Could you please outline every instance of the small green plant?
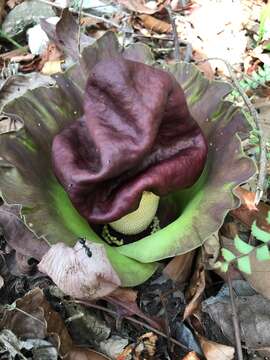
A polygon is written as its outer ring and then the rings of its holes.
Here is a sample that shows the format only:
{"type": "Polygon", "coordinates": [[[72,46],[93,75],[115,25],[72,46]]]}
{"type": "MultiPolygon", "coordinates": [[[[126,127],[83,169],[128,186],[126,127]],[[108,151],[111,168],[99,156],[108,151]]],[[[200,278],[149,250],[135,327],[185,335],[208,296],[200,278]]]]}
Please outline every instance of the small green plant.
{"type": "MultiPolygon", "coordinates": [[[[236,252],[240,255],[237,255],[231,251],[225,248],[221,248],[221,253],[225,261],[220,261],[218,265],[219,265],[221,271],[226,272],[229,268],[230,265],[236,265],[240,271],[248,274],[252,273],[250,258],[251,253],[255,252],[257,260],[260,261],[270,260],[270,254],[269,250],[270,240],[270,232],[261,229],[257,226],[256,222],[257,221],[253,222],[251,230],[252,234],[261,244],[254,246],[245,242],[237,235],[235,236],[234,241],[234,245],[236,252]]],[[[267,219],[268,224],[270,224],[270,213],[269,211],[267,219]]]]}

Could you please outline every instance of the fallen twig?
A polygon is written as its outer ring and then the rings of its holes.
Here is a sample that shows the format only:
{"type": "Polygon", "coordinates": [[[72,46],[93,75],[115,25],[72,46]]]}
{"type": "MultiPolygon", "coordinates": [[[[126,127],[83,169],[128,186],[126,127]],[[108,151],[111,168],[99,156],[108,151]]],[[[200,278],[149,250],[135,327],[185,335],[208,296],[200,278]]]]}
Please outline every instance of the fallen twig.
{"type": "Polygon", "coordinates": [[[229,289],[231,305],[232,309],[232,318],[234,330],[236,346],[236,348],[238,360],[243,360],[243,355],[241,341],[240,329],[239,325],[239,321],[234,295],[234,291],[232,286],[232,282],[230,274],[230,267],[229,267],[227,275],[229,289]]]}
{"type": "Polygon", "coordinates": [[[259,119],[258,113],[243,89],[242,89],[233,72],[233,69],[229,62],[224,59],[220,58],[213,57],[198,61],[197,64],[202,62],[214,60],[218,60],[224,62],[227,68],[232,81],[235,87],[243,99],[250,113],[253,118],[260,136],[260,150],[259,165],[258,180],[256,189],[255,206],[259,203],[264,191],[264,187],[267,171],[267,166],[266,145],[266,141],[259,119]]]}
{"type": "Polygon", "coordinates": [[[80,42],[81,36],[81,27],[82,29],[81,22],[82,12],[83,0],[81,0],[80,3],[78,18],[78,52],[80,56],[81,50],[80,42]]]}
{"type": "Polygon", "coordinates": [[[172,27],[173,36],[174,42],[174,52],[175,56],[174,56],[176,61],[179,62],[180,60],[180,49],[178,35],[175,20],[173,16],[171,7],[170,6],[166,6],[167,11],[169,15],[170,20],[172,27]]]}

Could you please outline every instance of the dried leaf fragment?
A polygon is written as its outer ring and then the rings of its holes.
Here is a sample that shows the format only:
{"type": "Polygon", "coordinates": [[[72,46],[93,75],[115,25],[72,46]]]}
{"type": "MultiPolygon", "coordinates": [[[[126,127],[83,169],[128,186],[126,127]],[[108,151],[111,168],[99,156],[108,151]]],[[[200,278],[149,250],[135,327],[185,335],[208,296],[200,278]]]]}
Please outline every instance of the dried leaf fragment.
{"type": "Polygon", "coordinates": [[[145,28],[158,33],[171,33],[172,31],[172,25],[162,20],[160,20],[150,15],[149,15],[141,14],[143,15],[138,15],[138,17],[142,23],[145,27],[145,28]]]}
{"type": "Polygon", "coordinates": [[[47,274],[63,292],[75,298],[86,299],[93,299],[102,297],[107,295],[117,288],[121,283],[119,277],[112,267],[107,257],[105,249],[103,245],[94,243],[87,241],[83,245],[78,241],[73,248],[66,246],[63,242],[52,246],[48,252],[44,256],[38,266],[40,271],[47,274]]]}
{"type": "Polygon", "coordinates": [[[234,359],[235,348],[228,346],[214,342],[207,339],[202,336],[198,335],[198,338],[203,351],[205,356],[207,360],[230,360],[234,359]]]}

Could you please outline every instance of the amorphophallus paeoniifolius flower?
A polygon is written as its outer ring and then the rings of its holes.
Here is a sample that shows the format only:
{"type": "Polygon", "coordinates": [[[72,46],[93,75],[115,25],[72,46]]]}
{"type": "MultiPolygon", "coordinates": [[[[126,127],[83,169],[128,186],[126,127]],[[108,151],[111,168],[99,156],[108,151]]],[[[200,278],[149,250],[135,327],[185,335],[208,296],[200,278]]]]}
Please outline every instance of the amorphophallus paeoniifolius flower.
{"type": "MultiPolygon", "coordinates": [[[[189,113],[184,93],[174,77],[167,72],[141,63],[119,57],[98,62],[91,72],[87,82],[84,98],[84,116],[67,127],[53,139],[52,158],[54,171],[79,213],[91,223],[111,223],[136,210],[144,193],[145,202],[154,198],[146,194],[153,193],[161,198],[177,190],[192,186],[201,174],[205,163],[207,152],[206,141],[201,130],[189,113]]],[[[146,219],[150,213],[147,208],[143,215],[146,219]]]]}
{"type": "Polygon", "coordinates": [[[154,65],[150,50],[142,44],[135,44],[121,54],[115,36],[107,32],[103,37],[84,49],[80,62],[63,73],[55,76],[57,86],[43,87],[28,91],[5,106],[5,111],[23,119],[25,127],[17,132],[1,135],[0,153],[12,166],[1,166],[0,186],[4,199],[10,203],[22,204],[25,221],[39,236],[43,235],[50,244],[64,242],[71,247],[79,236],[85,237],[90,241],[104,244],[107,255],[123,286],[133,286],[147,280],[156,269],[158,260],[185,253],[199,246],[222,225],[225,216],[229,210],[238,206],[239,200],[233,195],[233,189],[250,178],[255,172],[255,164],[242,152],[239,134],[248,132],[247,122],[242,112],[231,103],[222,99],[231,91],[230,84],[218,81],[208,81],[193,64],[180,63],[167,67],[165,72],[150,79],[152,73],[160,74],[159,70],[138,65],[142,70],[138,80],[132,82],[128,75],[130,71],[136,78],[137,72],[126,69],[126,65],[135,66],[133,61],[154,65]],[[165,227],[132,243],[117,247],[109,246],[94,230],[90,221],[114,223],[118,219],[135,210],[144,191],[153,193],[160,197],[160,201],[173,205],[179,215],[165,227]],[[129,79],[126,90],[111,87],[108,92],[109,85],[120,73],[129,79]],[[110,124],[110,117],[104,116],[104,129],[97,121],[96,114],[109,111],[115,120],[110,124]],[[190,161],[187,166],[174,162],[182,150],[190,161]],[[162,181],[163,166],[166,170],[171,157],[174,169],[162,181]],[[52,169],[52,148],[54,138],[53,157],[54,168],[63,186],[57,180],[52,169]],[[106,62],[115,65],[115,72],[103,67],[106,62]],[[204,138],[208,144],[208,153],[204,169],[201,175],[206,152],[204,138]],[[93,149],[97,151],[94,162],[87,163],[89,153],[93,159],[93,149]],[[187,126],[186,141],[182,143],[184,131],[180,125],[187,126]],[[152,182],[155,166],[159,169],[157,173],[158,180],[152,182]],[[133,104],[128,103],[132,93],[135,108],[131,110],[133,104]],[[120,56],[131,61],[113,61],[120,56]],[[167,115],[173,126],[167,130],[167,115]],[[183,121],[176,123],[176,111],[183,121]],[[183,189],[194,182],[200,174],[199,180],[189,188],[183,189]],[[107,106],[107,102],[116,102],[117,106],[107,106]],[[96,104],[97,95],[104,99],[96,104]],[[178,173],[177,163],[184,167],[178,173]],[[185,98],[176,82],[180,84],[184,92],[185,98]],[[158,97],[154,86],[160,87],[158,97]],[[202,136],[199,127],[190,118],[195,119],[202,131],[202,136]],[[93,69],[97,70],[96,84],[93,69]],[[106,86],[101,90],[103,79],[106,86]],[[139,96],[141,91],[147,99],[139,96]],[[80,155],[81,162],[74,159],[80,155]],[[143,91],[145,85],[148,93],[143,91]],[[186,100],[189,113],[185,107],[186,100]],[[98,182],[91,181],[96,177],[98,182]],[[80,127],[85,128],[81,133],[80,127]]]}

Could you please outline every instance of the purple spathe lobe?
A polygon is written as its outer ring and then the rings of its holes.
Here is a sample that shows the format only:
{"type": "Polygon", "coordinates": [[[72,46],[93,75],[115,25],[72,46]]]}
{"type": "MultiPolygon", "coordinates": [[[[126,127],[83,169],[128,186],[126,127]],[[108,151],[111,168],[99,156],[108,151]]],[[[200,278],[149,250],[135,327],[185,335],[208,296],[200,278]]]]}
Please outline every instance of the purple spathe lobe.
{"type": "Polygon", "coordinates": [[[52,161],[55,174],[69,195],[72,202],[82,216],[92,223],[108,223],[118,219],[137,208],[143,191],[150,191],[161,196],[176,190],[193,185],[202,172],[207,154],[207,147],[205,139],[198,125],[191,116],[188,110],[183,90],[169,73],[147,65],[118,57],[113,59],[99,62],[93,69],[87,82],[84,105],[84,116],[66,128],[54,138],[52,149],[52,161]]]}

